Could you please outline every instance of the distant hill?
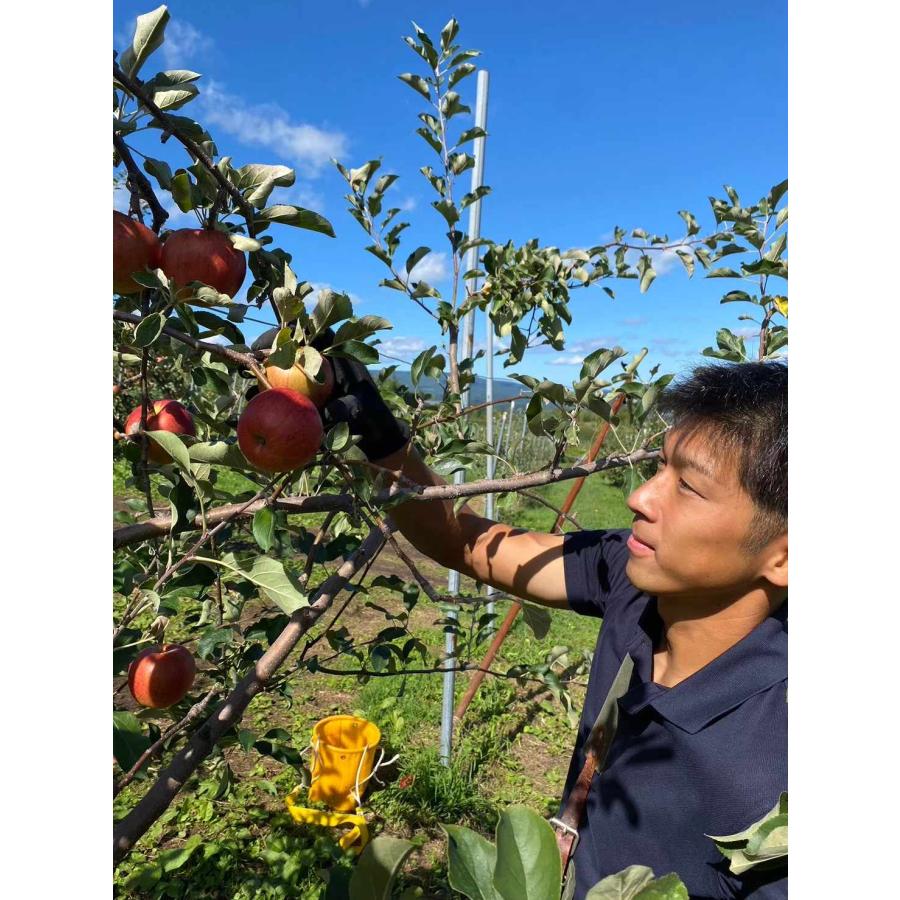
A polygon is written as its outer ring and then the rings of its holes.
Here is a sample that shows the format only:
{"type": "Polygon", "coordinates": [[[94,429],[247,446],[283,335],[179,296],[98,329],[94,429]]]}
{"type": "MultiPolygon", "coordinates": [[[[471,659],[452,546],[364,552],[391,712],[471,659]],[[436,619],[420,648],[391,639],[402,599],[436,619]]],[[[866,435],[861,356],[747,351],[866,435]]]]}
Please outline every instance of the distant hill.
{"type": "MultiPolygon", "coordinates": [[[[509,379],[495,377],[493,381],[493,396],[494,400],[514,398],[524,393],[528,393],[524,385],[509,379]]],[[[486,402],[486,390],[487,380],[481,376],[476,376],[476,380],[470,387],[470,405],[486,402]]],[[[418,387],[419,394],[428,393],[436,400],[441,396],[443,389],[442,385],[430,377],[423,377],[420,381],[418,387]]],[[[391,377],[408,388],[413,389],[409,371],[398,369],[392,373],[391,377]]]]}

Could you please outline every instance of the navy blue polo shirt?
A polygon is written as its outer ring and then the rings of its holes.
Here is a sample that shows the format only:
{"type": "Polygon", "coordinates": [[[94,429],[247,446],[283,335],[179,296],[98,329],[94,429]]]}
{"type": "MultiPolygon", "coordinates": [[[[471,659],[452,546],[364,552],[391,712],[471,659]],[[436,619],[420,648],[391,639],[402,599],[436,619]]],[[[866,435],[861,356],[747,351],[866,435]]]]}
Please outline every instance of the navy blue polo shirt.
{"type": "Polygon", "coordinates": [[[619,703],[619,726],[602,772],[594,776],[574,860],[576,881],[575,900],[581,900],[596,882],[633,864],[650,866],[658,877],[673,871],[683,879],[692,900],[707,898],[749,898],[767,900],[787,897],[787,866],[768,872],[751,869],[738,878],[729,872],[728,863],[705,834],[724,835],[739,832],[769,812],[787,786],[787,603],[729,650],[672,688],[652,683],[652,653],[662,629],[654,598],[632,586],[626,575],[628,529],[571,533],[564,540],[564,567],[569,606],[578,613],[603,618],[591,670],[586,699],[564,793],[563,805],[583,766],[585,742],[626,653],[635,661],[630,687],[619,703]]]}

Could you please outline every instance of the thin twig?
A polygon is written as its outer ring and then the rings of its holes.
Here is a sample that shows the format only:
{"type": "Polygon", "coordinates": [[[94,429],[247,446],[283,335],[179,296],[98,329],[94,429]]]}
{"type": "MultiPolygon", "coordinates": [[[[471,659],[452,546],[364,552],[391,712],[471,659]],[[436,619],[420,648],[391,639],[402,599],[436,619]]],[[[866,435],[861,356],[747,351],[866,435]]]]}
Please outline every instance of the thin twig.
{"type": "Polygon", "coordinates": [[[113,143],[129,174],[129,178],[151,209],[153,220],[152,230],[158,234],[169,215],[163,208],[156,196],[149,181],[137,166],[129,149],[120,135],[113,134],[113,143]]]}
{"type": "Polygon", "coordinates": [[[527,498],[542,504],[573,524],[580,530],[584,530],[584,527],[579,524],[573,515],[564,512],[549,502],[539,495],[529,491],[521,490],[517,493],[527,498]]]}
{"type": "Polygon", "coordinates": [[[121,790],[133,781],[137,774],[149,760],[159,753],[167,741],[185,729],[204,712],[212,700],[218,694],[218,689],[212,689],[199,701],[193,706],[181,721],[167,729],[157,741],[144,751],[135,763],[114,786],[113,797],[117,796],[121,790]]]}

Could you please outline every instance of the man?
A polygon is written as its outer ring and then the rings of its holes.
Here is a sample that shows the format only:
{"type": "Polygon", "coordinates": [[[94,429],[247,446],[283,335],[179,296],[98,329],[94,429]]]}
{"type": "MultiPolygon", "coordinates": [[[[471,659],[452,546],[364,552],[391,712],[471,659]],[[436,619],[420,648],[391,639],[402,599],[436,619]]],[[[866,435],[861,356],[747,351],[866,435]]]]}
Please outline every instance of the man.
{"type": "MultiPolygon", "coordinates": [[[[786,898],[787,867],[733,874],[708,835],[729,835],[743,830],[769,812],[787,788],[787,367],[779,362],[705,365],[665,393],[661,406],[671,421],[656,474],[627,498],[634,517],[633,528],[555,535],[530,532],[480,517],[467,505],[454,514],[452,501],[410,501],[391,510],[392,517],[410,544],[442,565],[536,603],[603,618],[562,805],[564,811],[586,760],[586,740],[615,682],[618,686],[615,731],[599,772],[585,771],[586,798],[575,814],[579,839],[574,854],[575,900],[604,877],[634,864],[650,866],[657,876],[676,871],[694,898],[786,898]]],[[[349,422],[369,459],[424,486],[443,483],[410,446],[407,429],[394,419],[362,365],[336,360],[337,394],[325,417],[349,422]]]]}

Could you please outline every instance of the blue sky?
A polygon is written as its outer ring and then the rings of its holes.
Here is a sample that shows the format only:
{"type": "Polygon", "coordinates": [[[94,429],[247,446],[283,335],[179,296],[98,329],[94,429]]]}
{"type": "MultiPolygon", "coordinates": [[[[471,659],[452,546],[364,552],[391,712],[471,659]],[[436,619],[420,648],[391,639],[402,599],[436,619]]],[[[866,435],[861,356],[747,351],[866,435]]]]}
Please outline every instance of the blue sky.
{"type": "MultiPolygon", "coordinates": [[[[546,4],[337,0],[329,3],[267,2],[252,6],[227,0],[173,0],[166,44],[144,65],[143,78],[166,68],[187,68],[202,73],[200,97],[180,112],[199,117],[234,164],[282,162],[298,170],[295,186],[272,195],[323,212],[335,226],[336,240],[278,225],[269,230],[292,256],[299,278],[351,293],[359,315],[373,313],[389,318],[395,329],[383,336],[385,349],[405,361],[442,338],[431,320],[400,293],[377,287],[386,270],[363,249],[367,236],[345,211],[343,181],[328,158],[354,165],[382,156],[382,171],[399,173],[392,205],[401,205],[411,226],[404,234],[401,258],[422,243],[435,249],[420,275],[446,289],[447,255],[439,216],[429,205],[435,194],[417,169],[434,161],[433,153],[414,132],[424,101],[395,77],[422,62],[401,42],[413,19],[435,37],[451,14],[460,21],[459,44],[483,51],[477,63],[491,73],[485,181],[493,189],[482,208],[482,236],[521,243],[531,238],[561,247],[588,246],[609,237],[615,225],[679,237],[684,233],[678,209],[691,209],[705,227],[712,224],[707,197],[730,182],[746,200],[755,200],[787,175],[787,11],[783,2],[763,2],[746,9],[704,1],[675,6],[653,0],[634,7],[616,3],[556,2],[550,19],[546,4]]],[[[573,293],[573,323],[564,352],[532,349],[515,369],[566,383],[577,376],[581,356],[598,346],[650,347],[650,360],[675,373],[701,360],[699,350],[713,343],[717,327],[745,330],[740,304],[719,305],[719,296],[737,283],[688,277],[677,260],[669,258],[648,293],[640,295],[634,282],[610,281],[615,301],[596,287],[573,293]]],[[[121,0],[114,6],[114,45],[121,52],[132,34],[135,17],[155,7],[121,0]]],[[[152,133],[134,138],[141,151],[182,164],[188,160],[152,133]]],[[[463,100],[474,108],[475,75],[461,82],[463,100]]],[[[171,217],[172,227],[191,227],[192,219],[171,217]]],[[[246,325],[250,338],[264,326],[246,325]]]]}

